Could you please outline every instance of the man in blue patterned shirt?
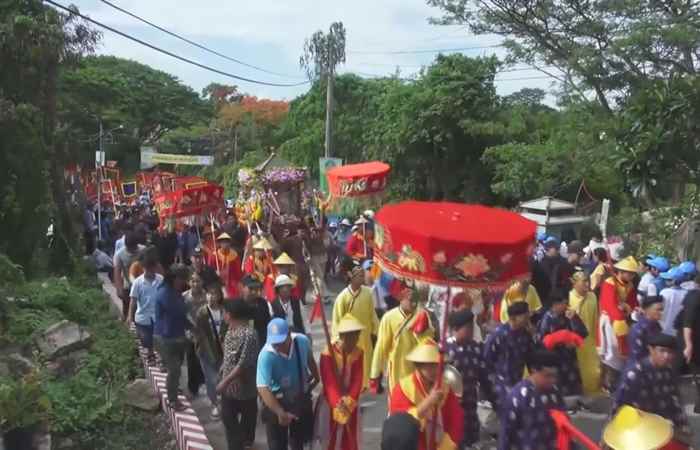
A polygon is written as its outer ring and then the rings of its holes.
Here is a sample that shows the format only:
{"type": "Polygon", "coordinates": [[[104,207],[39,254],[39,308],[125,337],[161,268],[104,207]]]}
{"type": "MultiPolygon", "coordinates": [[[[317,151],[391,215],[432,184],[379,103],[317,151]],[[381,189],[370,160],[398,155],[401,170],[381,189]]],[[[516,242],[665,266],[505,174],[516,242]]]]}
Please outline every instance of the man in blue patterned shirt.
{"type": "Polygon", "coordinates": [[[557,432],[555,424],[549,412],[553,409],[564,411],[563,399],[556,386],[557,378],[558,356],[551,352],[540,349],[531,357],[530,368],[531,372],[529,377],[516,384],[511,391],[502,410],[501,421],[501,429],[499,436],[498,450],[537,450],[541,449],[550,450],[556,449],[557,432]]]}
{"type": "Polygon", "coordinates": [[[614,395],[612,412],[613,416],[622,405],[629,405],[646,412],[656,414],[674,422],[674,439],[686,443],[692,442],[692,436],[688,421],[681,403],[679,388],[680,383],[676,374],[673,369],[673,361],[678,341],[672,336],[660,333],[649,336],[647,340],[649,356],[626,368],[623,379],[614,395]]]}
{"type": "Polygon", "coordinates": [[[502,409],[512,387],[522,379],[526,364],[534,349],[534,340],[529,330],[529,310],[527,302],[516,302],[508,307],[509,322],[501,325],[492,333],[488,337],[485,343],[483,354],[491,380],[498,405],[497,412],[502,409]]]}
{"type": "Polygon", "coordinates": [[[474,314],[468,310],[462,310],[450,314],[448,322],[453,334],[447,340],[447,349],[448,361],[461,373],[463,381],[463,393],[461,399],[461,404],[464,411],[464,434],[462,445],[465,449],[475,444],[479,439],[479,421],[477,413],[478,387],[480,386],[490,400],[492,392],[486,369],[486,364],[483,358],[483,345],[473,340],[474,314]]]}

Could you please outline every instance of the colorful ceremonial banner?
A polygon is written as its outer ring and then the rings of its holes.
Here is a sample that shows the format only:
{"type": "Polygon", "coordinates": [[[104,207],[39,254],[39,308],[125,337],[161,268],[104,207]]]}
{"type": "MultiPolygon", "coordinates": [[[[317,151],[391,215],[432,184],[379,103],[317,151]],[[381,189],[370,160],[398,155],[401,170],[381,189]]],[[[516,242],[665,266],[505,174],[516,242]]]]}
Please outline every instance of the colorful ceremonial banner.
{"type": "Polygon", "coordinates": [[[320,190],[327,193],[328,191],[327,172],[331,169],[342,165],[343,160],[339,158],[329,158],[321,157],[319,160],[320,187],[320,190]]]}
{"type": "Polygon", "coordinates": [[[161,219],[168,218],[177,218],[189,216],[194,216],[216,211],[224,206],[223,187],[213,184],[194,188],[161,193],[155,197],[154,201],[159,215],[161,219]]]}
{"type": "Polygon", "coordinates": [[[160,153],[156,152],[150,147],[141,147],[141,169],[151,168],[157,164],[199,165],[213,165],[214,161],[213,156],[205,155],[195,155],[173,154],[160,153]]]}
{"type": "Polygon", "coordinates": [[[135,197],[137,194],[137,184],[136,180],[131,182],[126,182],[121,184],[122,191],[122,195],[127,198],[131,197],[135,197]]]}
{"type": "Polygon", "coordinates": [[[381,162],[368,162],[366,163],[354,164],[331,168],[326,174],[330,191],[333,197],[339,198],[356,197],[374,194],[383,191],[387,185],[389,173],[391,169],[389,165],[381,162]]]}

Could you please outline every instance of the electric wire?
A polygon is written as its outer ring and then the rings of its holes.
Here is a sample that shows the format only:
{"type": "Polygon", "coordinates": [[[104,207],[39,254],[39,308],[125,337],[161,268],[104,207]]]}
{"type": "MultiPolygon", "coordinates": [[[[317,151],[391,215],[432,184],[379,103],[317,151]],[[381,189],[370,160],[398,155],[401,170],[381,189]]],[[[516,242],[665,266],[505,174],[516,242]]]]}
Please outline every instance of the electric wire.
{"type": "Polygon", "coordinates": [[[211,49],[203,45],[182,36],[137,15],[127,10],[122,8],[107,0],[99,0],[103,3],[111,7],[156,29],[200,49],[230,61],[259,71],[278,76],[287,78],[298,79],[301,77],[283,74],[268,70],[264,68],[250,64],[240,60],[226,55],[211,49]]]}
{"type": "Polygon", "coordinates": [[[217,74],[241,81],[262,85],[276,87],[296,87],[311,83],[310,81],[288,84],[267,82],[244,77],[223,71],[184,57],[163,49],[138,38],[134,37],[130,35],[82,14],[77,11],[50,0],[43,1],[69,13],[77,16],[91,23],[151,49],[186,63],[190,64],[217,74]]]}

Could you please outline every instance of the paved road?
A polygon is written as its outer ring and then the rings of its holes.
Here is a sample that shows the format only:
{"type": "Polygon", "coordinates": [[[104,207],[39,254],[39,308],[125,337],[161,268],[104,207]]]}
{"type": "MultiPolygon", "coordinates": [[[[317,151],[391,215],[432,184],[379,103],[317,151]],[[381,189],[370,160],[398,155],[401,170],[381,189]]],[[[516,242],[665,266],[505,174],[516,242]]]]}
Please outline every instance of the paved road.
{"type": "MultiPolygon", "coordinates": [[[[381,426],[387,414],[387,402],[386,395],[376,396],[367,393],[360,401],[362,418],[362,449],[380,449],[381,426]]],[[[607,420],[610,403],[608,398],[601,397],[591,400],[589,407],[590,411],[578,412],[572,415],[572,420],[575,425],[597,443],[600,440],[602,429],[607,420]]],[[[192,402],[198,415],[213,446],[216,450],[227,450],[226,441],[223,426],[220,421],[212,421],[209,415],[210,405],[202,387],[200,396],[192,402]]],[[[694,446],[700,449],[700,415],[693,414],[692,410],[695,397],[695,391],[688,379],[683,379],[683,399],[687,402],[686,409],[690,419],[692,429],[696,430],[694,446]]],[[[313,324],[306,324],[312,338],[314,354],[317,360],[325,344],[325,340],[320,320],[316,320],[313,324]]],[[[255,449],[262,450],[267,449],[264,426],[258,420],[255,449]]],[[[496,450],[496,442],[488,436],[488,432],[484,430],[481,446],[483,450],[496,450]]],[[[492,412],[489,408],[480,408],[479,413],[483,423],[492,412]]],[[[342,287],[338,282],[330,284],[330,290],[337,293],[342,287]]],[[[324,309],[330,321],[332,305],[326,305],[324,309]]],[[[309,315],[312,305],[308,304],[305,310],[305,318],[309,315]]],[[[498,423],[491,420],[492,429],[497,429],[498,423]]],[[[186,369],[182,372],[186,375],[186,369]]]]}

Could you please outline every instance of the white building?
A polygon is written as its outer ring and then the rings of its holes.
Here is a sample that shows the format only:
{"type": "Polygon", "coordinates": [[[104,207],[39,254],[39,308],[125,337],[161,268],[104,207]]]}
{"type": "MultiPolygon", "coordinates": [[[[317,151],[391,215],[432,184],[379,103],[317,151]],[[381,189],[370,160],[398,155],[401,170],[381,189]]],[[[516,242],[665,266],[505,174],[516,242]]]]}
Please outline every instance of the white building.
{"type": "Polygon", "coordinates": [[[537,232],[541,231],[551,236],[555,236],[559,239],[571,239],[571,233],[578,238],[581,224],[591,219],[590,217],[576,214],[576,204],[548,196],[543,197],[520,203],[518,206],[518,212],[524,217],[537,223],[537,232]]]}

